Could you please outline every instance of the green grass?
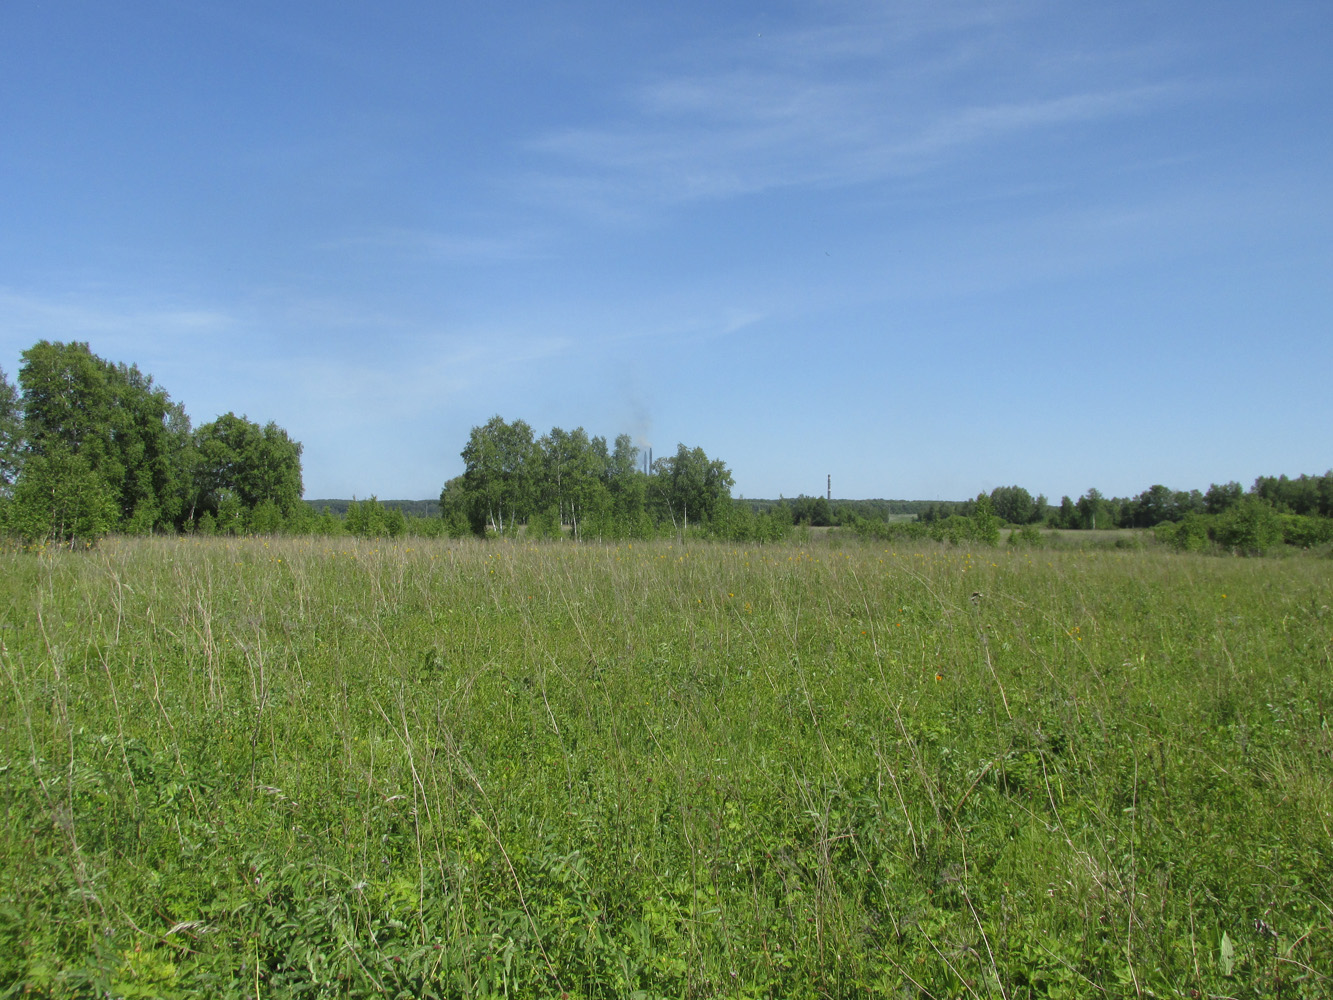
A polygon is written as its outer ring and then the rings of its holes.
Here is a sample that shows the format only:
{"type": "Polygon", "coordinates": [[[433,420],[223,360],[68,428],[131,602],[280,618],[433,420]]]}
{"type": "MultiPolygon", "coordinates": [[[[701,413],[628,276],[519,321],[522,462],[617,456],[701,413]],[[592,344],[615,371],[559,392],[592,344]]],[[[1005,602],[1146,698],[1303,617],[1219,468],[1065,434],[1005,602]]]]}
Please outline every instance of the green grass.
{"type": "Polygon", "coordinates": [[[834,536],[791,547],[314,541],[111,540],[92,552],[0,554],[0,996],[287,996],[854,997],[1333,996],[1333,574],[1328,559],[1249,560],[1134,551],[906,549],[841,542],[834,536]]]}

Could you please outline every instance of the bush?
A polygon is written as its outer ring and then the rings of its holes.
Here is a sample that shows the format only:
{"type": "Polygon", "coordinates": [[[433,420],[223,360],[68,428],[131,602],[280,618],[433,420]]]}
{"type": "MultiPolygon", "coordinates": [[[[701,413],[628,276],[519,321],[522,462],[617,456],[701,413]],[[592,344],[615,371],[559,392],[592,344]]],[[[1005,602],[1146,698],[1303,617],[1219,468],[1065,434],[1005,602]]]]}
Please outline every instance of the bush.
{"type": "Polygon", "coordinates": [[[995,513],[990,497],[982,492],[976,499],[973,513],[970,519],[973,524],[973,532],[975,540],[985,545],[994,546],[999,544],[1001,519],[995,513]]]}
{"type": "Polygon", "coordinates": [[[1287,544],[1304,548],[1314,547],[1333,540],[1333,520],[1305,515],[1281,515],[1283,540],[1287,544]]]}
{"type": "Polygon", "coordinates": [[[858,536],[879,541],[920,540],[930,537],[927,523],[915,521],[887,521],[873,520],[856,516],[852,521],[850,527],[858,536]]]}
{"type": "Polygon", "coordinates": [[[28,457],[8,507],[9,529],[27,542],[51,541],[57,544],[70,543],[72,547],[75,540],[94,541],[111,530],[118,518],[114,498],[104,480],[93,471],[82,456],[63,448],[53,448],[49,453],[28,457]]]}
{"type": "Polygon", "coordinates": [[[265,500],[251,511],[248,519],[250,532],[254,534],[267,535],[276,535],[283,529],[284,521],[282,513],[278,506],[271,500],[265,500]]]}
{"type": "Polygon", "coordinates": [[[1008,545],[1012,547],[1036,547],[1042,544],[1043,539],[1040,531],[1035,524],[1030,523],[1010,532],[1008,539],[1008,545]]]}
{"type": "Polygon", "coordinates": [[[1283,517],[1271,506],[1257,497],[1247,496],[1238,504],[1216,518],[1214,536],[1219,544],[1242,554],[1251,555],[1260,555],[1283,541],[1283,517]]]}
{"type": "Polygon", "coordinates": [[[156,508],[149,502],[144,501],[137,505],[133,515],[125,521],[121,529],[124,534],[131,535],[144,536],[152,534],[157,520],[156,508]]]}
{"type": "Polygon", "coordinates": [[[552,506],[545,511],[536,513],[530,516],[526,526],[525,537],[529,539],[558,539],[562,537],[561,525],[559,513],[556,507],[552,506]]]}
{"type": "Polygon", "coordinates": [[[345,520],[345,528],[348,533],[367,538],[387,537],[395,538],[405,534],[407,527],[405,518],[400,508],[386,508],[373,494],[367,501],[353,501],[349,506],[345,520]]]}
{"type": "Polygon", "coordinates": [[[1179,551],[1201,552],[1211,544],[1212,525],[1216,518],[1212,515],[1191,513],[1179,522],[1161,522],[1153,529],[1157,540],[1179,551]]]}
{"type": "Polygon", "coordinates": [[[444,534],[453,539],[460,539],[473,533],[464,512],[455,508],[442,509],[441,516],[444,534]]]}
{"type": "Polygon", "coordinates": [[[333,514],[329,507],[325,506],[318,516],[309,521],[311,533],[318,536],[329,537],[340,535],[344,530],[343,522],[333,514]]]}

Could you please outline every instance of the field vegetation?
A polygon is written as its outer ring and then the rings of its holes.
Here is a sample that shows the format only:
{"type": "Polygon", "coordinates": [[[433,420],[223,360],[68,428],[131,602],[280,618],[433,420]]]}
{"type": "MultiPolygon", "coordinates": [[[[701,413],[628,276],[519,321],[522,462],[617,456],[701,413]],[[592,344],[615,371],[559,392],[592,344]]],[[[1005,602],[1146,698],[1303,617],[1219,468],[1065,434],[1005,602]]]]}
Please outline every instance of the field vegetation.
{"type": "Polygon", "coordinates": [[[1327,558],[1239,559],[1146,549],[973,548],[918,542],[902,547],[833,534],[780,545],[332,539],[113,538],[86,552],[6,550],[0,559],[0,995],[146,997],[564,996],[573,997],[1333,997],[1333,617],[1327,558]]]}

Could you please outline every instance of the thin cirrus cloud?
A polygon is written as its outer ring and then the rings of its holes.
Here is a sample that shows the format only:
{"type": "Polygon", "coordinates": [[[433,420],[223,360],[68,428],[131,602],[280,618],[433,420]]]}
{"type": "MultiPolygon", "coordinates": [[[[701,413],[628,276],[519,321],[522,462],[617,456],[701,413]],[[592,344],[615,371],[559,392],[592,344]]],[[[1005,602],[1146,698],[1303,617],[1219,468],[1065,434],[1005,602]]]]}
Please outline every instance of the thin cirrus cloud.
{"type": "Polygon", "coordinates": [[[544,246],[544,238],[536,233],[520,232],[481,236],[423,229],[383,228],[373,231],[358,233],[319,244],[321,249],[338,251],[363,252],[373,255],[389,252],[447,262],[476,264],[521,262],[544,259],[551,254],[544,246]]]}
{"type": "Polygon", "coordinates": [[[526,381],[525,365],[551,361],[570,353],[572,344],[562,336],[528,336],[504,330],[473,330],[440,338],[434,347],[426,335],[414,339],[415,346],[401,350],[397,355],[354,362],[305,357],[284,367],[299,374],[292,387],[314,410],[330,414],[333,419],[354,422],[375,411],[380,417],[421,415],[438,407],[442,398],[452,400],[508,390],[526,381]]]}
{"type": "MultiPolygon", "coordinates": [[[[885,109],[865,91],[849,86],[811,84],[798,93],[785,92],[747,117],[739,116],[734,96],[718,101],[726,110],[710,112],[700,95],[709,88],[695,80],[697,111],[692,115],[679,112],[671,116],[646,113],[641,122],[610,129],[573,129],[539,139],[534,148],[570,165],[547,182],[553,187],[613,198],[640,195],[665,203],[741,196],[783,187],[858,183],[925,170],[944,160],[1024,133],[1137,114],[1171,99],[1180,88],[1158,85],[1068,94],[1049,98],[975,106],[914,116],[885,109]]],[[[726,81],[713,81],[714,91],[728,90],[726,81]]]]}
{"type": "Polygon", "coordinates": [[[226,332],[235,326],[235,318],[226,312],[201,308],[187,308],[131,303],[48,298],[0,288],[0,324],[12,338],[33,341],[44,340],[63,341],[96,339],[102,352],[114,355],[122,351],[135,351],[146,341],[169,344],[226,332]]]}
{"type": "Polygon", "coordinates": [[[674,67],[628,87],[619,119],[607,125],[573,125],[548,131],[530,141],[530,149],[547,162],[522,182],[550,197],[610,214],[698,200],[722,199],[799,186],[845,186],[928,171],[948,162],[1039,133],[1141,116],[1198,96],[1180,79],[1163,79],[1160,63],[1135,50],[1117,51],[1112,45],[1078,59],[1046,60],[999,45],[982,45],[972,33],[976,25],[946,21],[925,53],[915,48],[928,27],[878,23],[788,33],[733,53],[711,45],[673,57],[674,67]]]}

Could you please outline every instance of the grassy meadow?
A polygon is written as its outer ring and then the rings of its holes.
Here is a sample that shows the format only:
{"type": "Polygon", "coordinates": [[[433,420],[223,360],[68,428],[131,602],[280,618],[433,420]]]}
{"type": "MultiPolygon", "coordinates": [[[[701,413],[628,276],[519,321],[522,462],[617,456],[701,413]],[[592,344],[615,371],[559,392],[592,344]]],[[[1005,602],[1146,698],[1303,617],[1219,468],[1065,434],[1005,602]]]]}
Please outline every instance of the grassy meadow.
{"type": "Polygon", "coordinates": [[[1236,559],[1139,550],[894,548],[831,537],[744,549],[703,542],[599,545],[292,539],[111,539],[89,552],[0,552],[0,996],[101,997],[1330,997],[1333,993],[1333,563],[1326,558],[1236,559]]]}

